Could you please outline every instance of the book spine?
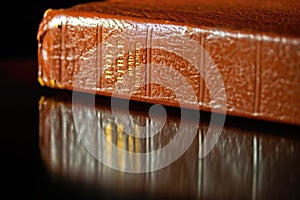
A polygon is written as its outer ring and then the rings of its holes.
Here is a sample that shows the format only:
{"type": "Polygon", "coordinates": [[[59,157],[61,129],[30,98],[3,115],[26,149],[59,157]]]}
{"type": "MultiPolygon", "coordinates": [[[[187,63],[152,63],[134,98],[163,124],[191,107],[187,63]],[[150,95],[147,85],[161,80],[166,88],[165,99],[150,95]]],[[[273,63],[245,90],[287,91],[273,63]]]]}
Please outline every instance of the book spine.
{"type": "Polygon", "coordinates": [[[210,111],[213,105],[211,87],[218,94],[218,86],[214,86],[214,82],[221,82],[215,78],[213,69],[216,68],[220,74],[226,94],[226,113],[231,115],[247,117],[286,123],[300,124],[300,63],[300,41],[294,38],[247,32],[190,27],[181,24],[159,23],[153,21],[144,22],[108,16],[93,17],[84,15],[80,18],[70,12],[66,14],[61,11],[48,11],[41,24],[38,35],[39,45],[38,52],[39,72],[38,76],[40,84],[51,87],[95,93],[101,95],[114,96],[147,102],[175,106],[179,105],[178,101],[182,100],[185,107],[197,105],[200,110],[210,111]],[[195,98],[188,98],[192,95],[180,91],[186,84],[191,85],[195,98]],[[189,45],[191,40],[197,42],[197,48],[205,50],[196,55],[189,45]],[[179,39],[168,41],[171,36],[179,39]],[[166,48],[154,48],[161,46],[166,46],[166,48]],[[212,85],[209,89],[206,84],[212,85]],[[172,66],[166,68],[160,66],[172,66]],[[131,40],[135,42],[125,42],[131,40]],[[164,87],[165,83],[169,87],[164,87]]]}

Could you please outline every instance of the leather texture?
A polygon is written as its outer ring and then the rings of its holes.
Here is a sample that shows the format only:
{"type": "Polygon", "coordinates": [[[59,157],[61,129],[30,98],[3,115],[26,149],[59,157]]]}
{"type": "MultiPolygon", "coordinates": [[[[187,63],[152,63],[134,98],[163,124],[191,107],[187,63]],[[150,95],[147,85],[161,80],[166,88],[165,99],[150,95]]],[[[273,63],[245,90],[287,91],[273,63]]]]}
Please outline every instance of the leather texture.
{"type": "Polygon", "coordinates": [[[37,34],[38,42],[38,76],[40,84],[50,87],[71,90],[75,90],[107,96],[113,95],[122,98],[152,103],[158,103],[171,106],[181,106],[189,108],[196,106],[199,110],[211,111],[212,107],[217,107],[225,100],[217,96],[226,91],[226,107],[220,109],[231,115],[300,125],[300,4],[296,1],[228,1],[176,1],[114,1],[94,2],[58,10],[47,10],[42,20],[37,34]],[[218,87],[214,72],[217,67],[224,84],[224,88],[218,87]],[[192,88],[194,95],[190,94],[189,90],[182,89],[188,84],[192,88]],[[210,89],[217,95],[212,101],[210,89]],[[199,54],[195,55],[195,47],[199,49],[199,54]]]}

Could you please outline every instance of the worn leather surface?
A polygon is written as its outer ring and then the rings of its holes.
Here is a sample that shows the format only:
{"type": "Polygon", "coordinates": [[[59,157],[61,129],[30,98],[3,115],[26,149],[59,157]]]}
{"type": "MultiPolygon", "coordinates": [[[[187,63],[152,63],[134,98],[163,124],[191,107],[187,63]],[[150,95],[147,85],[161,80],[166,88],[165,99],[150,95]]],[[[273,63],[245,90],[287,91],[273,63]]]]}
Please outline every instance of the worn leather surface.
{"type": "Polygon", "coordinates": [[[115,0],[111,1],[94,3],[94,2],[83,5],[78,5],[71,8],[72,10],[102,13],[107,13],[115,15],[141,18],[145,20],[148,19],[155,19],[165,21],[171,21],[182,22],[186,24],[193,24],[197,26],[202,26],[215,28],[217,30],[222,29],[226,29],[242,31],[256,31],[297,36],[299,36],[300,32],[299,26],[300,20],[300,15],[299,11],[300,5],[300,1],[270,0],[264,0],[260,1],[256,0],[213,0],[209,1],[205,0],[189,0],[185,1],[179,0],[168,0],[164,1],[154,0],[148,0],[142,1],[136,0],[132,0],[127,3],[123,0],[115,0]]]}
{"type": "Polygon", "coordinates": [[[223,1],[177,1],[115,1],[93,2],[59,10],[50,10],[46,11],[39,28],[37,36],[39,44],[38,48],[39,80],[41,84],[51,87],[71,90],[73,89],[101,95],[110,95],[115,94],[119,97],[153,103],[158,103],[174,106],[179,106],[179,101],[183,100],[183,106],[208,111],[224,102],[224,97],[217,98],[219,93],[226,92],[226,107],[221,106],[220,113],[225,110],[227,114],[294,124],[300,124],[300,6],[297,1],[223,1]],[[214,72],[215,67],[219,70],[224,86],[223,90],[216,83],[214,72]],[[207,84],[211,84],[216,97],[212,100],[207,84]],[[182,87],[191,85],[193,96],[182,87]],[[195,55],[195,47],[203,50],[199,54],[195,55]],[[197,42],[196,46],[191,46],[191,40],[197,42]],[[152,84],[153,80],[162,84],[152,84]],[[166,47],[160,50],[159,46],[166,47]]]}

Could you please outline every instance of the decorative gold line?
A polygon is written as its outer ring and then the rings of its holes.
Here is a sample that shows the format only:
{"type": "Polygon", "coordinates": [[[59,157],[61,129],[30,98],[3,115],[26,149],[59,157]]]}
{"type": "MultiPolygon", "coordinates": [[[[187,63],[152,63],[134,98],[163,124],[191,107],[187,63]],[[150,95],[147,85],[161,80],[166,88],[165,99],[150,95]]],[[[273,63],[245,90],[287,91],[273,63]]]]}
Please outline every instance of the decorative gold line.
{"type": "Polygon", "coordinates": [[[98,79],[100,78],[102,74],[101,75],[102,71],[102,26],[98,24],[97,25],[97,32],[96,30],[97,38],[96,44],[97,52],[96,59],[97,65],[96,63],[97,69],[96,73],[97,73],[96,81],[97,81],[96,85],[96,89],[101,89],[101,81],[98,79]]]}
{"type": "Polygon", "coordinates": [[[254,96],[254,102],[253,113],[259,113],[260,111],[260,106],[261,88],[261,61],[262,43],[262,39],[260,38],[261,39],[257,39],[256,44],[256,59],[255,68],[255,72],[254,76],[255,80],[254,79],[255,86],[254,91],[255,89],[254,96]]]}
{"type": "Polygon", "coordinates": [[[203,107],[204,104],[205,96],[205,81],[204,83],[205,75],[205,55],[203,51],[203,50],[206,51],[206,33],[201,33],[200,31],[200,43],[202,48],[200,52],[200,70],[201,74],[200,75],[200,84],[199,99],[200,103],[203,107]]]}
{"type": "Polygon", "coordinates": [[[60,25],[61,31],[61,43],[60,48],[61,46],[60,53],[61,51],[61,56],[59,60],[60,60],[60,68],[59,72],[60,70],[59,81],[60,79],[59,84],[62,85],[63,85],[63,71],[64,63],[63,63],[65,59],[65,54],[66,56],[65,49],[66,49],[65,46],[66,45],[65,42],[65,26],[62,21],[60,25]]]}
{"type": "Polygon", "coordinates": [[[151,84],[150,86],[151,80],[151,71],[152,65],[151,67],[152,57],[152,41],[153,29],[148,27],[147,29],[146,40],[146,56],[147,54],[146,61],[146,86],[146,95],[149,97],[151,97],[151,84]]]}

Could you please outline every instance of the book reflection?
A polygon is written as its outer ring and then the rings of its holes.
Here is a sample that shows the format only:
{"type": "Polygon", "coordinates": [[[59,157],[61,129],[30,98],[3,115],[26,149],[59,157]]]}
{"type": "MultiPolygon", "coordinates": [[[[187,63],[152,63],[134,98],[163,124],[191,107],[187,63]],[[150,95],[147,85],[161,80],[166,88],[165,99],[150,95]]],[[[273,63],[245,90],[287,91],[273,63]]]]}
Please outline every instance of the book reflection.
{"type": "MultiPolygon", "coordinates": [[[[150,167],[160,160],[153,158],[145,160],[139,160],[135,157],[128,157],[120,151],[116,154],[112,153],[112,148],[109,144],[115,145],[125,151],[138,153],[155,151],[167,144],[174,138],[180,122],[180,117],[169,117],[160,132],[153,137],[141,138],[130,135],[124,134],[123,130],[127,120],[123,120],[113,115],[108,104],[96,104],[95,113],[91,113],[91,107],[84,104],[73,105],[76,109],[81,111],[82,117],[88,118],[91,114],[96,114],[99,120],[98,125],[105,135],[107,141],[103,152],[97,151],[98,155],[92,155],[83,144],[80,137],[76,132],[71,101],[65,99],[53,97],[42,97],[39,103],[39,145],[42,158],[50,173],[73,182],[106,189],[126,194],[131,193],[144,193],[148,195],[182,198],[200,199],[205,198],[224,198],[229,197],[255,199],[283,196],[295,196],[295,189],[299,175],[299,170],[288,171],[288,168],[299,169],[300,141],[280,135],[271,135],[231,126],[225,126],[218,142],[210,153],[203,159],[198,159],[199,149],[208,128],[208,122],[199,122],[197,135],[192,144],[182,156],[170,165],[157,171],[136,174],[123,172],[113,169],[98,161],[99,156],[107,162],[114,162],[121,168],[130,165],[137,169],[143,165],[150,167]]],[[[146,112],[136,112],[132,110],[129,116],[122,116],[122,111],[118,112],[119,117],[133,119],[136,123],[149,129],[156,127],[156,121],[151,121],[146,112]]],[[[94,148],[99,148],[103,143],[97,134],[92,135],[94,127],[90,127],[85,124],[80,125],[85,128],[85,132],[92,141],[94,148]]],[[[140,133],[139,126],[135,126],[133,135],[140,133]]]]}

